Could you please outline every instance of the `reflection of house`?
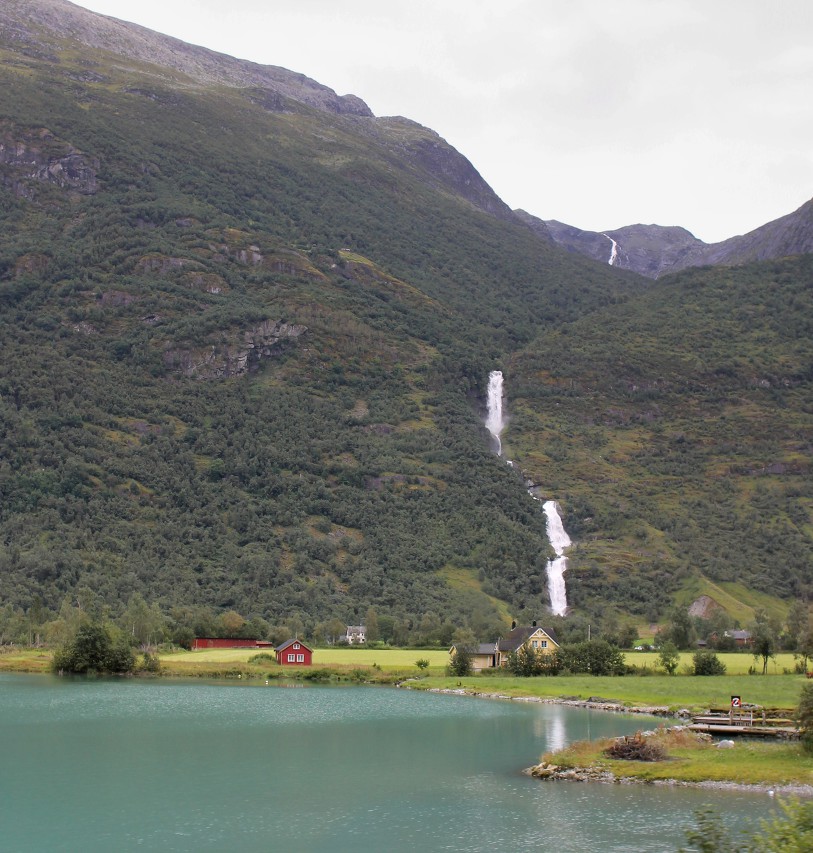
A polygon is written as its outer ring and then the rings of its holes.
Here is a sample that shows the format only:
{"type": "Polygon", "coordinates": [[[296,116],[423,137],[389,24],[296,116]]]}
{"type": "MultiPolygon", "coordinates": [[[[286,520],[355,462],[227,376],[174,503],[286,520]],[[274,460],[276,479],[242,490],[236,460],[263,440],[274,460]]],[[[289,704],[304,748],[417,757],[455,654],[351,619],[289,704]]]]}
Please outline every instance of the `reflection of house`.
{"type": "Polygon", "coordinates": [[[193,639],[191,650],[210,649],[257,648],[272,648],[272,642],[262,640],[241,638],[218,638],[202,637],[193,639]]]}
{"type": "Polygon", "coordinates": [[[312,663],[312,658],[313,650],[302,641],[297,639],[290,639],[276,647],[275,651],[277,659],[277,663],[283,665],[298,665],[310,666],[312,663]]]}
{"type": "Polygon", "coordinates": [[[361,645],[366,643],[366,628],[363,624],[358,626],[347,626],[346,633],[342,639],[345,642],[350,645],[361,645]]]}
{"type": "MultiPolygon", "coordinates": [[[[495,642],[480,644],[472,651],[472,668],[476,671],[484,669],[507,665],[510,653],[515,653],[524,646],[541,654],[551,654],[559,647],[551,631],[538,627],[535,622],[530,626],[522,626],[518,627],[513,623],[512,629],[504,638],[500,638],[495,642]]],[[[457,653],[454,645],[449,652],[453,656],[457,653]]]]}

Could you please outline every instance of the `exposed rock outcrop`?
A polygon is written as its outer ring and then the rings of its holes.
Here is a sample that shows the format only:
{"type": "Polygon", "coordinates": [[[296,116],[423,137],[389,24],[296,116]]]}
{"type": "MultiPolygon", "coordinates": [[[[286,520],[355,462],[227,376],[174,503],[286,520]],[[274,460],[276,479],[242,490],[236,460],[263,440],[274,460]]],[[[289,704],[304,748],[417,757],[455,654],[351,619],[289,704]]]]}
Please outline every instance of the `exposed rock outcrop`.
{"type": "Polygon", "coordinates": [[[267,320],[244,331],[223,332],[219,342],[199,347],[184,348],[168,346],[164,353],[164,363],[167,368],[188,377],[203,379],[216,379],[242,375],[257,369],[261,361],[274,355],[284,342],[296,339],[308,330],[305,326],[267,320]]]}
{"type": "Polygon", "coordinates": [[[36,194],[32,182],[49,184],[84,194],[94,194],[98,189],[97,174],[99,166],[98,160],[83,153],[64,140],[60,140],[45,128],[28,129],[24,130],[0,124],[0,180],[19,197],[32,198],[36,194]]]}

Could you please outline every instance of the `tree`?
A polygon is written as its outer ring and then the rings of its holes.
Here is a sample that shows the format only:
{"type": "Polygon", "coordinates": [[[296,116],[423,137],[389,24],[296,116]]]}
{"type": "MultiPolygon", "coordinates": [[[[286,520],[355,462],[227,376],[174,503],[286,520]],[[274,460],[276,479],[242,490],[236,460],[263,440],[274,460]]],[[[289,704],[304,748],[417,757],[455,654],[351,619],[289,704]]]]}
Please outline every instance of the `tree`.
{"type": "Polygon", "coordinates": [[[663,633],[663,642],[671,642],[679,649],[688,649],[692,644],[696,638],[693,624],[686,608],[675,607],[670,611],[669,618],[669,623],[666,629],[663,633]]]}
{"type": "Polygon", "coordinates": [[[813,626],[808,626],[804,632],[800,635],[798,646],[794,656],[797,660],[797,670],[803,673],[808,672],[808,662],[813,656],[813,626]]]}
{"type": "Polygon", "coordinates": [[[165,625],[165,620],[156,603],[148,605],[140,593],[135,593],[130,597],[127,607],[119,620],[124,633],[130,637],[132,642],[141,647],[150,646],[160,641],[164,635],[165,625]]]}
{"type": "Polygon", "coordinates": [[[618,641],[619,648],[628,649],[633,647],[638,639],[638,628],[631,623],[627,623],[619,630],[618,641]]]}
{"type": "Polygon", "coordinates": [[[64,645],[58,649],[54,656],[53,667],[56,671],[63,671],[76,673],[99,672],[123,673],[132,671],[135,661],[132,650],[125,636],[119,632],[114,637],[107,626],[98,621],[85,621],[78,629],[75,636],[64,645]]]}
{"type": "Polygon", "coordinates": [[[667,642],[661,646],[659,657],[659,664],[670,676],[675,674],[680,661],[680,655],[675,645],[671,642],[667,642]]]}
{"type": "Polygon", "coordinates": [[[460,677],[468,676],[472,674],[473,670],[473,653],[471,647],[463,644],[455,645],[454,652],[451,656],[448,671],[450,675],[460,677]]]}
{"type": "Polygon", "coordinates": [[[803,637],[810,630],[809,609],[807,603],[797,599],[793,604],[789,610],[786,622],[786,632],[787,642],[785,647],[794,650],[799,649],[803,637]]]}
{"type": "Polygon", "coordinates": [[[380,633],[379,620],[376,612],[373,607],[369,607],[366,612],[365,618],[366,642],[371,644],[379,641],[380,637],[380,633]]]}
{"type": "Polygon", "coordinates": [[[775,656],[776,640],[775,632],[764,610],[757,610],[752,628],[753,655],[755,660],[761,657],[763,662],[762,675],[767,674],[768,661],[775,656]]]}
{"type": "Polygon", "coordinates": [[[696,652],[693,657],[694,675],[701,676],[724,675],[726,672],[726,666],[720,661],[715,652],[706,650],[696,652]]]}
{"type": "Polygon", "coordinates": [[[806,752],[813,753],[813,684],[805,684],[802,689],[800,699],[797,715],[801,736],[803,746],[806,752]]]}

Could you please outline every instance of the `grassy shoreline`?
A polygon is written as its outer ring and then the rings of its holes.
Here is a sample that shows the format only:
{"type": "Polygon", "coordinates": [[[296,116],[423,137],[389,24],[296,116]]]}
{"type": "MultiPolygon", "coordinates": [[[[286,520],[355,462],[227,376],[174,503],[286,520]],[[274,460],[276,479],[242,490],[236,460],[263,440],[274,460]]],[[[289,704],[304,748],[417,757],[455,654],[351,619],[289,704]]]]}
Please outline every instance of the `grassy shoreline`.
{"type": "Polygon", "coordinates": [[[545,753],[539,765],[529,770],[530,774],[544,780],[561,780],[621,782],[709,787],[741,787],[753,790],[767,790],[813,796],[813,756],[805,753],[799,742],[771,742],[738,740],[731,749],[720,749],[711,740],[685,730],[663,728],[646,735],[646,742],[662,746],[668,756],[663,761],[636,761],[611,758],[605,753],[614,739],[574,742],[561,751],[545,753]]]}

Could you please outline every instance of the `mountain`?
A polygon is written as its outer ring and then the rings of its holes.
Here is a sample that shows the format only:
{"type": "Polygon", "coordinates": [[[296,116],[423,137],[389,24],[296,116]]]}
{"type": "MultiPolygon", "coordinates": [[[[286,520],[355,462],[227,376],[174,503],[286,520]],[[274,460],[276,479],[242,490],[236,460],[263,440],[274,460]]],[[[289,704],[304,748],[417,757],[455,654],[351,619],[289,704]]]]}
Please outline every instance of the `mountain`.
{"type": "Polygon", "coordinates": [[[516,211],[517,215],[533,227],[545,226],[547,233],[559,244],[570,251],[609,263],[622,269],[632,270],[649,278],[657,279],[664,275],[695,266],[729,266],[813,252],[813,199],[794,212],[760,227],[746,234],[713,244],[703,243],[684,228],[653,225],[633,225],[600,233],[581,230],[561,222],[539,220],[523,211],[516,211]],[[612,249],[615,242],[615,257],[612,249]]]}
{"type": "Polygon", "coordinates": [[[558,630],[588,617],[596,630],[621,617],[652,618],[697,589],[746,612],[765,604],[781,615],[790,597],[813,592],[810,476],[809,268],[804,259],[680,273],[652,289],[647,279],[557,246],[555,228],[510,211],[463,156],[432,131],[402,117],[375,118],[361,101],[288,71],[231,59],[55,0],[5,1],[0,9],[0,504],[0,640],[26,620],[54,618],[63,605],[118,612],[138,593],[183,625],[205,632],[213,614],[228,611],[312,631],[333,618],[356,624],[375,610],[385,636],[404,642],[447,642],[457,627],[484,637],[499,635],[511,619],[547,618],[546,562],[551,554],[541,504],[527,493],[557,500],[574,545],[567,577],[572,614],[558,630]],[[503,369],[510,422],[502,440],[512,467],[492,453],[483,421],[488,373],[503,369]]]}

